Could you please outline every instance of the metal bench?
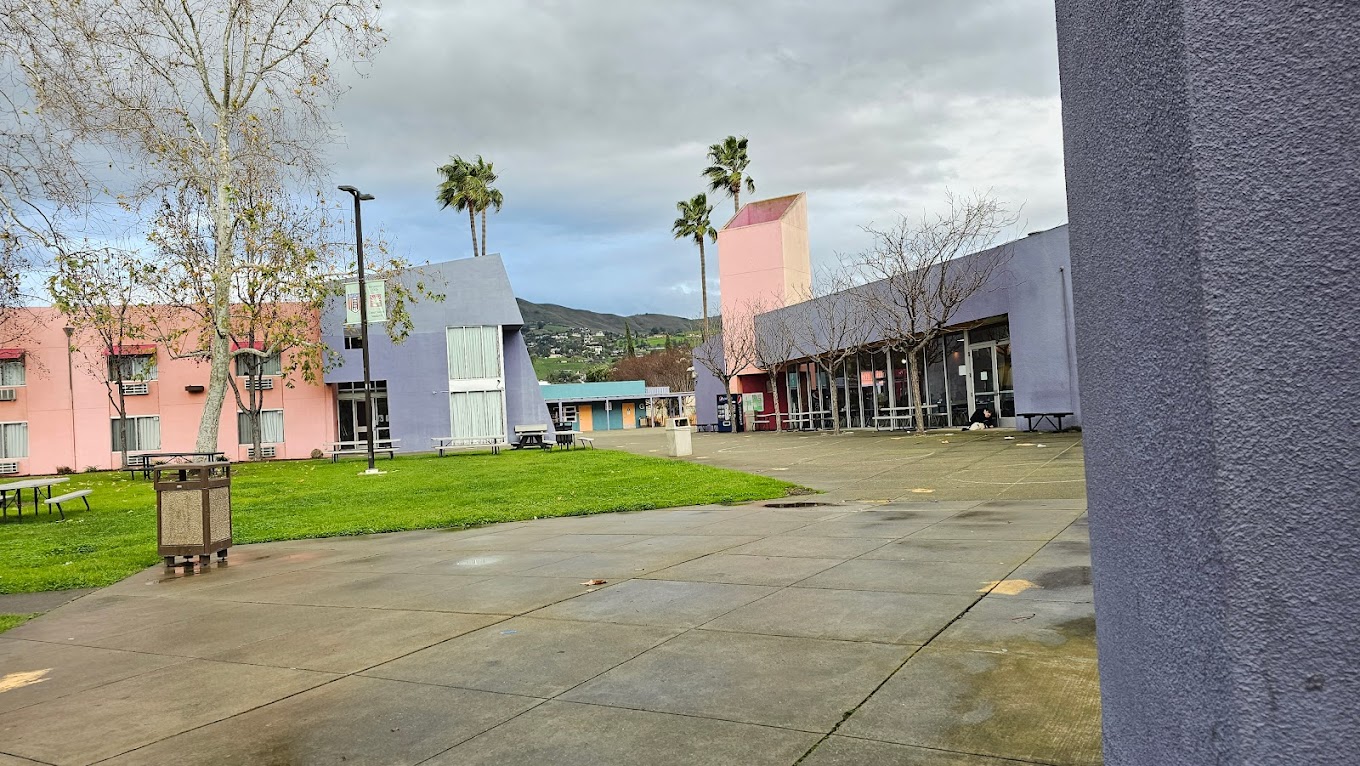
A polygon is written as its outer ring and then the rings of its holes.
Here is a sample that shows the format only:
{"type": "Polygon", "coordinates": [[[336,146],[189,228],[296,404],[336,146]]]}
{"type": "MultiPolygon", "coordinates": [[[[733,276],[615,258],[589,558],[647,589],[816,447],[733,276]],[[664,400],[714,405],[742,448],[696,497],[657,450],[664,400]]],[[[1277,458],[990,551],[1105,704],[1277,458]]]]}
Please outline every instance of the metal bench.
{"type": "Polygon", "coordinates": [[[64,511],[61,504],[68,501],[78,498],[83,501],[87,510],[91,510],[89,504],[87,497],[94,491],[90,489],[83,489],[74,491],[54,497],[47,498],[44,502],[49,506],[49,514],[52,506],[55,505],[59,513],[62,520],[65,520],[64,511]]]}
{"type": "MultiPolygon", "coordinates": [[[[338,461],[339,457],[346,455],[367,455],[368,445],[366,440],[348,441],[332,442],[328,444],[328,449],[322,452],[330,457],[333,463],[338,461]]],[[[387,453],[390,459],[394,459],[400,439],[380,439],[374,441],[374,453],[387,453]]]]}
{"type": "Polygon", "coordinates": [[[591,437],[577,436],[575,437],[576,441],[580,443],[584,446],[594,449],[594,439],[595,438],[591,437]]]}
{"type": "Polygon", "coordinates": [[[443,457],[449,451],[469,449],[490,449],[493,454],[499,454],[501,449],[511,446],[508,442],[492,437],[479,438],[457,437],[431,437],[435,449],[439,457],[443,457]]]}
{"type": "Polygon", "coordinates": [[[1026,430],[1031,431],[1035,431],[1035,421],[1037,420],[1040,426],[1046,421],[1055,428],[1055,432],[1061,432],[1065,431],[1062,422],[1064,418],[1070,417],[1075,414],[1072,412],[1025,412],[1021,413],[1016,413],[1017,416],[1026,418],[1027,422],[1026,430]]]}

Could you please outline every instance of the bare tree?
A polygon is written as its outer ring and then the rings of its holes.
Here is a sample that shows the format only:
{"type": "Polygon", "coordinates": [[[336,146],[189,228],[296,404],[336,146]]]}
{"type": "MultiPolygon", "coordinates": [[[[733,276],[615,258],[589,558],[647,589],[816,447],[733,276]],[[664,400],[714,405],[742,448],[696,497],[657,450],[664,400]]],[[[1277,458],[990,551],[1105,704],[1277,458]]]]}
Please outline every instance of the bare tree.
{"type": "Polygon", "coordinates": [[[749,306],[740,306],[729,315],[723,315],[720,332],[710,337],[693,350],[693,359],[721,381],[725,392],[731,394],[731,382],[739,375],[750,371],[755,363],[755,338],[749,306]]]}
{"type": "Polygon", "coordinates": [[[759,310],[753,313],[755,334],[754,363],[766,373],[774,401],[774,410],[776,431],[782,430],[778,383],[779,375],[791,360],[798,356],[795,327],[791,321],[793,315],[786,311],[776,311],[777,303],[773,301],[759,301],[759,310]]]}
{"type": "MultiPolygon", "coordinates": [[[[322,341],[316,318],[343,289],[341,277],[353,273],[352,246],[345,237],[353,229],[319,197],[309,199],[290,194],[271,168],[245,164],[237,179],[238,189],[233,201],[239,252],[233,273],[225,332],[230,344],[228,354],[237,369],[227,379],[239,411],[247,416],[243,431],[249,432],[256,459],[262,457],[262,415],[266,400],[264,378],[277,376],[289,388],[298,380],[315,384],[339,358],[322,341]]],[[[186,189],[163,201],[149,240],[158,249],[157,267],[147,272],[147,285],[162,302],[180,309],[154,326],[154,335],[176,358],[210,358],[216,323],[212,221],[207,200],[195,189],[186,189]]],[[[402,259],[390,256],[382,239],[366,240],[368,279],[386,282],[388,336],[399,344],[413,328],[407,304],[423,297],[443,300],[418,281],[409,286],[399,277],[412,268],[402,259]]]]}
{"type": "Polygon", "coordinates": [[[155,371],[155,356],[129,347],[133,342],[148,339],[149,310],[139,299],[146,269],[130,252],[102,248],[79,253],[61,252],[55,260],[55,272],[47,282],[57,308],[63,312],[81,340],[76,346],[81,349],[86,372],[102,383],[107,383],[108,400],[118,413],[118,448],[124,466],[128,465],[129,440],[126,401],[126,383],[150,380],[155,371]]]}
{"type": "Polygon", "coordinates": [[[849,272],[843,269],[822,272],[805,295],[805,300],[784,310],[796,357],[809,359],[828,376],[833,430],[839,433],[841,429],[839,387],[837,383],[837,372],[846,359],[853,358],[872,337],[874,326],[866,310],[866,304],[859,294],[864,288],[855,286],[849,272]]]}
{"type": "Polygon", "coordinates": [[[134,216],[145,215],[145,202],[163,192],[193,191],[205,202],[212,267],[201,275],[210,289],[210,320],[204,328],[211,372],[197,439],[200,452],[216,449],[220,416],[231,371],[230,309],[234,277],[240,266],[239,176],[245,163],[288,170],[296,181],[317,181],[322,163],[321,142],[330,135],[329,107],[342,89],[331,75],[337,63],[368,59],[385,41],[376,20],[378,0],[223,0],[211,3],[172,3],[161,0],[0,0],[9,57],[41,110],[37,114],[48,133],[69,136],[74,144],[105,149],[111,170],[127,184],[109,195],[134,216]]]}
{"type": "Polygon", "coordinates": [[[1017,214],[989,195],[976,193],[962,197],[947,195],[947,211],[913,221],[901,215],[892,226],[880,229],[869,226],[863,227],[873,243],[858,259],[859,269],[876,283],[856,292],[882,339],[892,348],[906,355],[917,429],[922,432],[926,426],[921,394],[922,355],[928,344],[943,333],[968,299],[993,286],[993,280],[1009,261],[1009,247],[990,247],[1019,220],[1017,214]]]}

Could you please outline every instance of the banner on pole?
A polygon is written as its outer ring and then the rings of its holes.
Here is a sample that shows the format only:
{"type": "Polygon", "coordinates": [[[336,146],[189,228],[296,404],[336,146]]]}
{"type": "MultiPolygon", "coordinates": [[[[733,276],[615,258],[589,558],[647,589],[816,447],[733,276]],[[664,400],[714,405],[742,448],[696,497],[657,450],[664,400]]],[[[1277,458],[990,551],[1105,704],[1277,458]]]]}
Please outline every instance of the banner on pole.
{"type": "MultiPolygon", "coordinates": [[[[366,290],[368,299],[367,316],[369,324],[387,322],[385,292],[385,282],[381,280],[367,280],[367,286],[366,290]]],[[[346,325],[358,326],[361,320],[360,309],[360,296],[359,283],[355,281],[346,283],[345,290],[346,325]]]]}

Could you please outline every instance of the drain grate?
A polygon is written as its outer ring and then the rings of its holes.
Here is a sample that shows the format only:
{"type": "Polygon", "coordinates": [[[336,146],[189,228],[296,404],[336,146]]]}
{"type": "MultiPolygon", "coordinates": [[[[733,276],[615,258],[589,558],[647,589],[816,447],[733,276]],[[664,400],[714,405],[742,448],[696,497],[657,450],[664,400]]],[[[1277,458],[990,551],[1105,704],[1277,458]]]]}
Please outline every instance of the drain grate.
{"type": "Polygon", "coordinates": [[[782,501],[778,502],[767,502],[762,507],[777,508],[800,508],[825,506],[829,503],[812,501],[782,501]]]}

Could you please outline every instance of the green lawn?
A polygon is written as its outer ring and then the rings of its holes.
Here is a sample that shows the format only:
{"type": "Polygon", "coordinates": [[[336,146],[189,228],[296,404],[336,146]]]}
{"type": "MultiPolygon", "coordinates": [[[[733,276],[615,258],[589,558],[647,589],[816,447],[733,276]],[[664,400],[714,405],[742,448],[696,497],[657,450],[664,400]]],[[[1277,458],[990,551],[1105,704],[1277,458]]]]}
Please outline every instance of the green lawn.
{"type": "Polygon", "coordinates": [[[38,615],[33,614],[0,614],[0,634],[19,625],[38,615]]]}
{"type": "MultiPolygon", "coordinates": [[[[604,450],[534,451],[489,454],[466,453],[447,457],[411,456],[379,460],[382,476],[360,476],[363,460],[266,462],[233,466],[234,541],[245,543],[430,528],[465,527],[518,519],[718,503],[731,503],[784,496],[793,485],[778,480],[695,464],[604,450]]],[[[74,475],[62,491],[92,487],[91,512],[78,502],[69,506],[65,523],[43,513],[35,522],[30,506],[21,523],[0,523],[0,594],[105,586],[157,562],[154,493],[150,482],[121,472],[74,475]]]]}

